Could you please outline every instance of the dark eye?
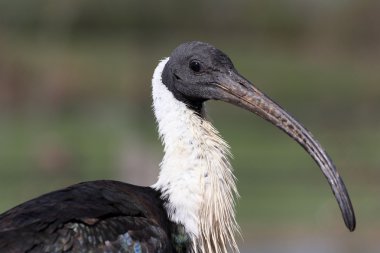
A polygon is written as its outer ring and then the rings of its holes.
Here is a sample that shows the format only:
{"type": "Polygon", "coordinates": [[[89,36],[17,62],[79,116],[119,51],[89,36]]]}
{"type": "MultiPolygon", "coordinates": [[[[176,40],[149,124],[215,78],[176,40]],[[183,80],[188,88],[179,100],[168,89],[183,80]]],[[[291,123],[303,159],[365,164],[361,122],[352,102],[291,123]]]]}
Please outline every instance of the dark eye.
{"type": "Polygon", "coordinates": [[[201,68],[201,66],[200,62],[196,61],[197,60],[194,60],[190,61],[189,65],[190,69],[194,71],[195,72],[200,72],[201,68]]]}

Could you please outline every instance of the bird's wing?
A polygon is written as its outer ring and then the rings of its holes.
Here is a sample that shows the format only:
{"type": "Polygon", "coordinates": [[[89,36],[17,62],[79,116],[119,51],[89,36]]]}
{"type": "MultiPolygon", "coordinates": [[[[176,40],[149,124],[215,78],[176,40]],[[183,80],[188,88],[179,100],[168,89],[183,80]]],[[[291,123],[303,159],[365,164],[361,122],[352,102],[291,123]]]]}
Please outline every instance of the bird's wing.
{"type": "Polygon", "coordinates": [[[114,181],[96,181],[78,184],[55,192],[47,194],[18,206],[1,215],[0,216],[0,252],[19,253],[54,253],[69,252],[73,253],[82,252],[118,252],[123,253],[136,252],[172,252],[170,240],[170,225],[157,192],[150,188],[134,186],[114,181]]]}

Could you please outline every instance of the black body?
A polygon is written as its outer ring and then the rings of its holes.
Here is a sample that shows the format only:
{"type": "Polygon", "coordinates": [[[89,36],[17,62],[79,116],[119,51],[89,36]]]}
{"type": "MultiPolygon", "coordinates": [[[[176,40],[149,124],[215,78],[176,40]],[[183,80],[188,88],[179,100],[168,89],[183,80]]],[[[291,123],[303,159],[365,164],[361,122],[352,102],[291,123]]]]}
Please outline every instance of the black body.
{"type": "Polygon", "coordinates": [[[180,227],[170,222],[163,206],[165,202],[160,199],[160,193],[149,187],[136,186],[116,181],[95,181],[77,184],[64,189],[52,192],[24,203],[0,215],[0,253],[23,253],[94,252],[119,252],[123,253],[138,252],[178,252],[186,252],[186,236],[180,227]],[[177,237],[173,241],[172,236],[177,237]]]}

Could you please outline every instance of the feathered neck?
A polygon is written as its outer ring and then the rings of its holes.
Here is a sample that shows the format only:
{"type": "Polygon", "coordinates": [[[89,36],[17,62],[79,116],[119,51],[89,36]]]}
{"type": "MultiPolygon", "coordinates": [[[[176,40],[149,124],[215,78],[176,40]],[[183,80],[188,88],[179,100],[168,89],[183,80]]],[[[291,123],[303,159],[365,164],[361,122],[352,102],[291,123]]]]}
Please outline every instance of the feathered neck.
{"type": "Polygon", "coordinates": [[[161,74],[169,58],[165,58],[156,68],[152,82],[153,106],[158,126],[159,134],[164,146],[164,156],[160,166],[160,174],[158,180],[152,187],[162,192],[162,197],[167,200],[166,208],[171,221],[182,224],[191,239],[191,247],[190,252],[210,253],[231,251],[238,252],[237,246],[234,235],[239,230],[235,217],[235,199],[238,195],[234,177],[229,159],[230,154],[228,146],[211,123],[189,108],[182,102],[177,100],[162,82],[161,74]]]}

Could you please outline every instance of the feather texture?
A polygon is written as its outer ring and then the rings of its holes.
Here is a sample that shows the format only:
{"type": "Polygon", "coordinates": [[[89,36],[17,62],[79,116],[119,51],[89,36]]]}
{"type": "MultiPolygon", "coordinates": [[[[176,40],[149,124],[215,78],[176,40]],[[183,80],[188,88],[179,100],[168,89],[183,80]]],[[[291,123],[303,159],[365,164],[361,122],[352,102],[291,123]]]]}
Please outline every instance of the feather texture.
{"type": "Polygon", "coordinates": [[[165,152],[158,181],[152,187],[162,192],[163,197],[167,199],[165,206],[172,222],[182,224],[192,239],[192,252],[210,253],[215,252],[226,252],[230,249],[236,253],[238,250],[234,235],[239,230],[235,217],[235,197],[238,196],[235,180],[229,160],[229,147],[209,121],[205,119],[205,115],[200,115],[186,106],[186,104],[176,99],[162,82],[162,72],[169,58],[166,58],[159,64],[154,73],[152,82],[153,90],[153,106],[158,125],[159,133],[163,143],[165,152]]]}
{"type": "Polygon", "coordinates": [[[163,207],[163,202],[160,198],[160,193],[148,187],[139,187],[115,181],[94,181],[79,184],[47,194],[16,207],[1,215],[0,216],[0,252],[15,253],[59,253],[66,252],[77,253],[81,252],[134,253],[172,252],[183,253],[186,249],[186,237],[178,244],[170,238],[175,235],[170,231],[180,231],[176,224],[171,223],[168,219],[163,207]]]}

